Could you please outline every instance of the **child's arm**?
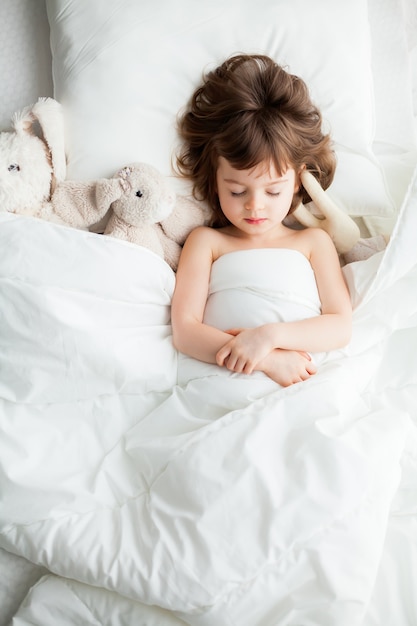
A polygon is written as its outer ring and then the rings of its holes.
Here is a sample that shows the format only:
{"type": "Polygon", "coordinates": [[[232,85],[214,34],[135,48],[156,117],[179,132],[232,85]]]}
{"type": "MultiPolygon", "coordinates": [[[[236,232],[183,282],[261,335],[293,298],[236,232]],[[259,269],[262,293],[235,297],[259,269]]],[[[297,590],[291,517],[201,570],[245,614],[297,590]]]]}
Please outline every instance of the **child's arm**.
{"type": "Polygon", "coordinates": [[[205,227],[201,227],[196,229],[190,234],[185,243],[181,254],[176,277],[176,287],[173,295],[171,313],[174,346],[180,351],[199,360],[211,363],[216,363],[216,355],[220,348],[230,339],[230,335],[225,332],[203,323],[203,317],[208,295],[210,275],[213,257],[213,248],[216,244],[215,230],[205,227]]]}
{"type": "MultiPolygon", "coordinates": [[[[181,255],[177,273],[176,286],[172,302],[172,314],[173,341],[176,348],[185,354],[206,362],[215,364],[218,351],[230,340],[231,335],[215,328],[207,325],[202,322],[208,294],[209,283],[213,254],[216,244],[216,237],[212,229],[199,228],[191,233],[185,244],[181,255]]],[[[263,372],[277,383],[283,386],[287,386],[305,379],[316,373],[316,367],[309,357],[301,352],[274,349],[261,361],[257,365],[256,369],[263,372]]]]}
{"type": "Polygon", "coordinates": [[[302,248],[308,243],[308,253],[315,275],[322,307],[321,315],[311,318],[294,322],[266,324],[254,329],[244,329],[231,339],[218,351],[216,359],[217,363],[237,372],[251,373],[264,358],[275,348],[313,352],[323,352],[345,346],[349,341],[351,334],[351,325],[352,311],[349,293],[342,274],[336,250],[330,238],[324,231],[317,229],[309,229],[303,232],[302,248]]]}

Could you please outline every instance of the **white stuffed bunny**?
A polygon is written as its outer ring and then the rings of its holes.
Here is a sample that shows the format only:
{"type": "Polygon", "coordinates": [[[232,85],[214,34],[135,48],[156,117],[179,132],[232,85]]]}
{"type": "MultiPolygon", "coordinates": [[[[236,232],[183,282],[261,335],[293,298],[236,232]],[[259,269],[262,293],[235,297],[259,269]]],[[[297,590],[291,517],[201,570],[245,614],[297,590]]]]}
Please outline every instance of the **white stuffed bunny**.
{"type": "Polygon", "coordinates": [[[0,133],[0,210],[42,217],[55,221],[62,222],[55,214],[50,204],[50,197],[57,183],[65,179],[66,170],[63,121],[60,103],[51,98],[40,98],[37,103],[14,115],[12,121],[13,131],[0,133]]]}
{"type": "Polygon", "coordinates": [[[53,98],[40,98],[37,103],[15,114],[12,119],[12,131],[0,133],[0,210],[43,219],[77,228],[86,229],[101,219],[95,200],[97,180],[89,182],[65,180],[66,166],[64,124],[62,106],[53,98]]]}

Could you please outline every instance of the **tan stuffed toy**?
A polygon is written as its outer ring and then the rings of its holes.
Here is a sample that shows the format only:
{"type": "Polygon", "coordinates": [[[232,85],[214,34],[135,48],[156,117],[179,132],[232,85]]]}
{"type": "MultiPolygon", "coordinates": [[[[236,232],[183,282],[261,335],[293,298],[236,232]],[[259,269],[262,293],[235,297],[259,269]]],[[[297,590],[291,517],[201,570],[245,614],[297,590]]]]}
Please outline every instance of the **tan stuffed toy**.
{"type": "Polygon", "coordinates": [[[0,210],[15,213],[44,217],[53,221],[62,222],[59,216],[55,216],[50,200],[52,192],[58,182],[65,179],[66,169],[63,122],[60,104],[51,98],[40,98],[37,103],[15,114],[12,120],[12,130],[0,133],[0,210]]]}
{"type": "Polygon", "coordinates": [[[360,238],[360,229],[353,219],[341,210],[331,199],[323,189],[318,181],[310,171],[304,170],[301,174],[301,182],[311,198],[315,206],[320,212],[320,217],[316,216],[306,207],[302,203],[293,211],[292,215],[303,225],[307,227],[317,227],[326,231],[331,237],[339,254],[344,254],[353,248],[360,238]]]}
{"type": "Polygon", "coordinates": [[[304,170],[301,174],[301,181],[316,207],[320,212],[319,216],[315,215],[301,203],[291,214],[305,227],[316,227],[324,229],[331,237],[339,254],[341,265],[357,261],[365,260],[377,252],[384,250],[390,237],[383,235],[378,235],[374,237],[362,238],[359,227],[354,220],[337,206],[326,193],[311,172],[304,170]]]}
{"type": "Polygon", "coordinates": [[[97,197],[97,190],[106,183],[108,179],[100,179],[96,181],[82,181],[66,180],[59,183],[56,188],[51,197],[51,204],[54,215],[59,217],[62,223],[75,228],[86,230],[98,223],[104,216],[106,212],[105,207],[98,206],[97,197]]]}
{"type": "Polygon", "coordinates": [[[175,272],[177,267],[182,245],[190,232],[195,228],[208,222],[209,216],[207,209],[198,203],[183,196],[177,196],[170,186],[167,179],[156,169],[147,163],[133,163],[117,173],[114,178],[97,182],[96,196],[99,212],[104,214],[105,210],[111,208],[111,215],[103,234],[126,240],[148,248],[166,260],[175,272]]]}

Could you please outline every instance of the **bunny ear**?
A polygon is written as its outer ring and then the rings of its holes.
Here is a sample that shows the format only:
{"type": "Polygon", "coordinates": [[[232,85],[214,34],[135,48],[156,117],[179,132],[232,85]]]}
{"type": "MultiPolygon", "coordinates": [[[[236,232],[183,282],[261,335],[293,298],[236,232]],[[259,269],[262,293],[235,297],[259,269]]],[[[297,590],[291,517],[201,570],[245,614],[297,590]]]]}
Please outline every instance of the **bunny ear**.
{"type": "Polygon", "coordinates": [[[26,133],[33,134],[33,125],[34,119],[32,113],[32,107],[29,106],[18,112],[14,113],[12,120],[12,125],[17,134],[22,134],[26,133]]]}
{"type": "Polygon", "coordinates": [[[301,172],[301,180],[304,187],[310,196],[316,206],[325,217],[331,217],[337,214],[341,214],[346,215],[333,201],[327,194],[320,184],[316,177],[309,171],[306,169],[301,172]]]}
{"type": "Polygon", "coordinates": [[[301,204],[292,214],[304,225],[309,227],[314,226],[319,227],[329,233],[332,238],[339,253],[341,254],[348,251],[356,244],[360,237],[360,229],[354,220],[335,204],[323,189],[318,181],[310,171],[304,170],[301,174],[301,180],[304,187],[323,217],[320,219],[309,214],[308,209],[301,204]]]}
{"type": "Polygon", "coordinates": [[[37,119],[43,134],[43,138],[49,149],[51,156],[53,171],[56,181],[63,181],[66,177],[66,167],[64,125],[61,105],[57,101],[52,98],[40,98],[35,105],[31,108],[32,122],[37,119]]]}

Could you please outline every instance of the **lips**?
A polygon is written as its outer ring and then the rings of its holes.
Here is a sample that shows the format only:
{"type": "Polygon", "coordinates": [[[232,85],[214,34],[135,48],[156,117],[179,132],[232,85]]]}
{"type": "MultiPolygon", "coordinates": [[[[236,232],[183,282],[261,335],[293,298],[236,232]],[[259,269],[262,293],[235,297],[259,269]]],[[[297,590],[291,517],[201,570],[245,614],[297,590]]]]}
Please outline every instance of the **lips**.
{"type": "Polygon", "coordinates": [[[248,224],[255,225],[261,224],[265,222],[266,220],[266,218],[245,218],[245,220],[248,224]]]}

